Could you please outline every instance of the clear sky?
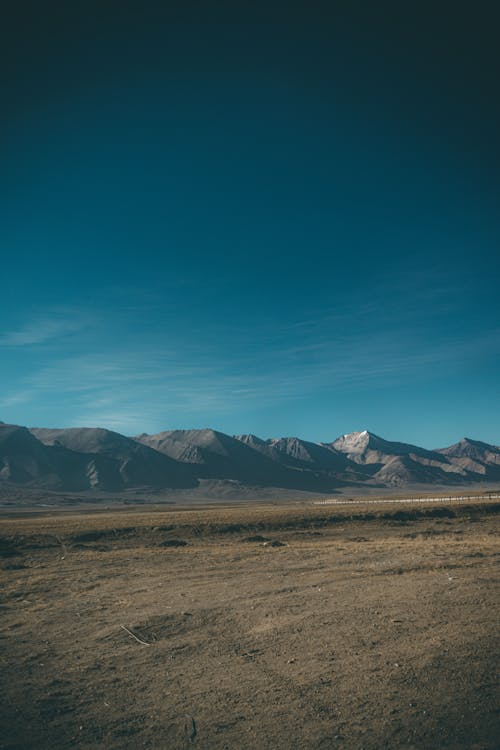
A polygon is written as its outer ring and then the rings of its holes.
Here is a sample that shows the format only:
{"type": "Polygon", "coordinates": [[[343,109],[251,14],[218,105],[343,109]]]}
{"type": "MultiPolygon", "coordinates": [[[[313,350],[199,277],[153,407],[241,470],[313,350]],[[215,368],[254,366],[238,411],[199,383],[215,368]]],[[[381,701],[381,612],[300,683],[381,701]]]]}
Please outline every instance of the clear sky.
{"type": "Polygon", "coordinates": [[[100,2],[12,4],[2,24],[1,174],[0,420],[34,426],[104,426],[129,434],[208,426],[233,434],[250,431],[263,437],[295,435],[327,442],[344,432],[367,429],[386,437],[438,448],[466,436],[500,444],[499,408],[500,318],[500,118],[497,26],[489,3],[460,8],[460,4],[324,2],[100,2]]]}

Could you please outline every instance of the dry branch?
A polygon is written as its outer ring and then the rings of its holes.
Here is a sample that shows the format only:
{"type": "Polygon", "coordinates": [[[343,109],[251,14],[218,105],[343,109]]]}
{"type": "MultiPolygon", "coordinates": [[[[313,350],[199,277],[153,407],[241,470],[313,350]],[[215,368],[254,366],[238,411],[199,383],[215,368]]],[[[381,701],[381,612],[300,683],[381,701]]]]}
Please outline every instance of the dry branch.
{"type": "Polygon", "coordinates": [[[122,624],[119,626],[139,643],[146,646],[151,646],[151,644],[143,640],[136,635],[130,630],[122,624]]]}

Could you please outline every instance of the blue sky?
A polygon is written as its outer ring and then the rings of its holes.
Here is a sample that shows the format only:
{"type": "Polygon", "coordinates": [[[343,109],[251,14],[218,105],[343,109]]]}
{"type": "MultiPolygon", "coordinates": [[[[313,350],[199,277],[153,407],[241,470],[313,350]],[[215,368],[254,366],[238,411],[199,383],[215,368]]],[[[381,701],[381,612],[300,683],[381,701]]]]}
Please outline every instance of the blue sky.
{"type": "Polygon", "coordinates": [[[450,444],[464,435],[498,444],[500,334],[499,273],[498,106],[489,94],[495,77],[487,18],[477,27],[464,17],[451,28],[438,16],[430,28],[425,17],[391,17],[391,24],[362,15],[338,14],[319,4],[291,4],[285,16],[276,4],[264,13],[259,5],[232,12],[220,3],[210,13],[185,2],[168,18],[146,4],[137,18],[125,2],[118,25],[112,13],[93,16],[98,6],[59,10],[54,17],[30,18],[27,42],[20,18],[11,17],[9,57],[11,75],[4,103],[1,196],[2,288],[0,328],[0,420],[36,426],[105,426],[127,433],[210,426],[229,433],[252,432],[264,437],[296,434],[311,440],[332,440],[341,433],[361,429],[431,447],[450,444]],[[466,61],[462,53],[465,42],[472,53],[466,61]]]}

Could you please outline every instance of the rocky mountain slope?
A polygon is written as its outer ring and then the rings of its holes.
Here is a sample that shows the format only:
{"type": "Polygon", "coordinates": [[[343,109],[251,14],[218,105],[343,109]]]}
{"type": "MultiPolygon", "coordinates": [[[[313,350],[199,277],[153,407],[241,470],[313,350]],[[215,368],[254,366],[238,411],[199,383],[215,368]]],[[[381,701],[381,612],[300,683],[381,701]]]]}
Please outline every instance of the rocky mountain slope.
{"type": "Polygon", "coordinates": [[[284,462],[277,459],[278,452],[257,449],[256,444],[209,429],[199,430],[179,430],[162,432],[154,435],[143,434],[136,437],[138,441],[174,459],[185,462],[193,466],[199,478],[220,479],[227,479],[257,486],[270,486],[320,490],[335,486],[338,482],[338,478],[334,476],[324,477],[307,470],[297,462],[284,462]]]}
{"type": "Polygon", "coordinates": [[[55,489],[80,491],[90,489],[118,491],[132,487],[188,487],[196,485],[196,478],[188,467],[138,443],[134,440],[108,430],[95,428],[50,429],[36,428],[29,430],[19,426],[0,425],[0,478],[6,482],[55,489]]]}
{"type": "Polygon", "coordinates": [[[471,481],[469,474],[476,472],[468,472],[460,463],[455,461],[443,451],[432,451],[409,444],[389,441],[367,431],[351,433],[340,437],[329,446],[346,455],[349,459],[371,471],[373,478],[383,484],[396,485],[410,483],[434,483],[445,484],[471,481]]]}
{"type": "Polygon", "coordinates": [[[264,440],[254,435],[231,436],[211,429],[165,431],[154,435],[142,434],[134,438],[101,428],[32,429],[0,423],[0,485],[67,491],[101,490],[114,492],[133,488],[150,489],[194,488],[201,481],[236,483],[236,487],[270,487],[328,493],[338,488],[382,487],[403,487],[413,485],[469,485],[476,482],[500,481],[500,447],[465,438],[449,448],[429,450],[410,444],[388,441],[367,431],[345,434],[330,443],[315,443],[295,437],[284,437],[264,440]]]}
{"type": "Polygon", "coordinates": [[[500,479],[500,448],[478,441],[472,440],[464,437],[461,441],[447,448],[437,450],[436,452],[446,456],[454,465],[459,466],[465,471],[481,475],[488,479],[500,479]]]}
{"type": "Polygon", "coordinates": [[[59,489],[80,490],[89,485],[86,479],[87,466],[85,458],[80,454],[69,451],[59,446],[46,446],[33,435],[27,428],[14,425],[0,424],[0,482],[18,485],[35,486],[40,488],[57,490],[59,489]]]}

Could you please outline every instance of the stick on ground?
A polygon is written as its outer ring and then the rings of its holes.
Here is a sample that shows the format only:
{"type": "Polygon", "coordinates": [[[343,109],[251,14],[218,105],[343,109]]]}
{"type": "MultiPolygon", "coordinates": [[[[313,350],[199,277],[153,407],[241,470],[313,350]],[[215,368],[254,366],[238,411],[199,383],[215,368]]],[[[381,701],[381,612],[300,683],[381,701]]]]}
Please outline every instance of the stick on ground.
{"type": "Polygon", "coordinates": [[[151,644],[143,640],[136,635],[130,630],[122,624],[119,626],[139,643],[146,646],[150,646],[151,644]]]}

